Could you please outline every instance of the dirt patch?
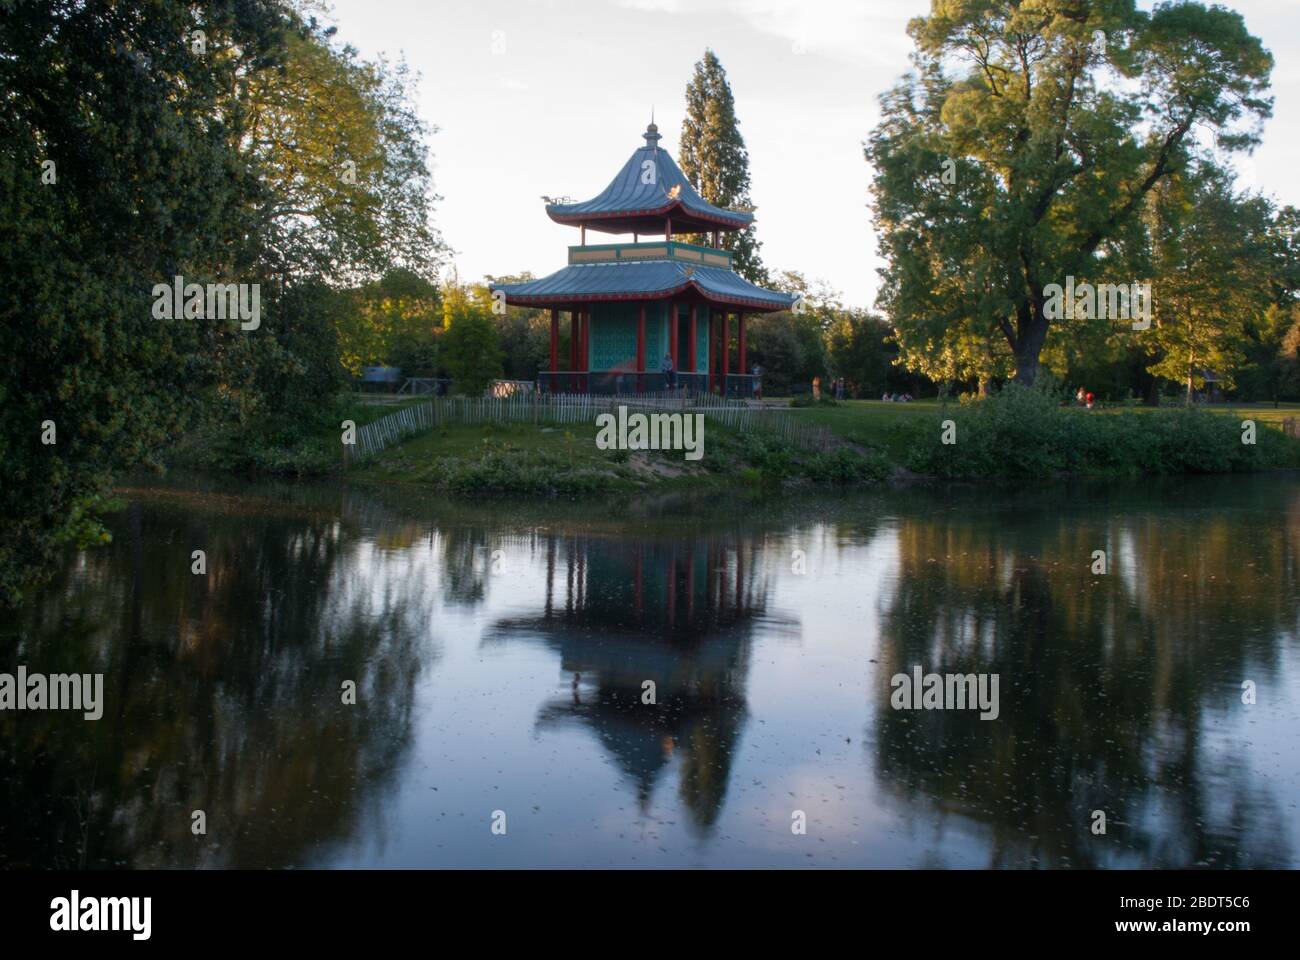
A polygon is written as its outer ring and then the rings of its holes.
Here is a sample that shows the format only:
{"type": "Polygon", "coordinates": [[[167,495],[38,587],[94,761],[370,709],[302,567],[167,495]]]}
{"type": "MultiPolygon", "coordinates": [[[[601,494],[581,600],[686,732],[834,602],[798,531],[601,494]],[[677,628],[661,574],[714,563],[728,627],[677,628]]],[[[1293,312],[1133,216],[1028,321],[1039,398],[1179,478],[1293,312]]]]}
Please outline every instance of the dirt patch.
{"type": "Polygon", "coordinates": [[[628,466],[638,473],[650,479],[663,479],[680,477],[699,471],[685,462],[676,462],[659,457],[650,456],[640,451],[632,451],[629,457],[628,466]]]}

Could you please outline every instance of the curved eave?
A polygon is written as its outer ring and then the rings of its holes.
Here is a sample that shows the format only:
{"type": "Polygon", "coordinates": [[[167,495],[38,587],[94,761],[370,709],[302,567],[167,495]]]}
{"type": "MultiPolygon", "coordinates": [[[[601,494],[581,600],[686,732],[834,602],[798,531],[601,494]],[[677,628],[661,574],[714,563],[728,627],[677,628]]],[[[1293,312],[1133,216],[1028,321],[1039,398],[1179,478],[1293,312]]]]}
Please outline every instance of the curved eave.
{"type": "Polygon", "coordinates": [[[735,214],[728,216],[694,208],[677,199],[656,208],[586,211],[575,209],[584,205],[547,205],[546,212],[553,221],[561,224],[577,226],[586,225],[598,230],[615,233],[635,232],[642,222],[647,229],[638,232],[649,232],[662,226],[661,222],[670,216],[674,218],[674,227],[683,233],[696,231],[701,227],[714,227],[736,230],[746,229],[753,221],[752,215],[735,214]]]}
{"type": "Polygon", "coordinates": [[[676,285],[654,291],[613,292],[520,294],[514,293],[503,287],[491,287],[505,293],[506,304],[515,306],[566,309],[573,305],[606,302],[654,301],[679,297],[689,291],[700,300],[715,304],[742,307],[755,312],[776,312],[792,309],[794,302],[794,297],[787,303],[775,303],[770,300],[747,297],[735,294],[723,294],[708,289],[694,280],[688,280],[676,285]]]}

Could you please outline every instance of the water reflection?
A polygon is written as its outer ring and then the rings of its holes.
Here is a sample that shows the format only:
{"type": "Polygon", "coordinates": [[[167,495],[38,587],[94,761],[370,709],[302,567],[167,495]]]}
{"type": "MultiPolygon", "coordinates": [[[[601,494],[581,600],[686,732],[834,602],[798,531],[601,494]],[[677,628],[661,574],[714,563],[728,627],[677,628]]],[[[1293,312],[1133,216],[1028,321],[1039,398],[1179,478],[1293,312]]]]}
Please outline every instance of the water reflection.
{"type": "MultiPolygon", "coordinates": [[[[987,865],[1277,867],[1294,862],[1290,825],[1269,768],[1222,732],[1254,722],[1240,697],[1241,680],[1293,697],[1295,684],[1279,674],[1281,659],[1295,643],[1300,495],[1293,486],[1266,487],[1286,496],[1287,523],[1276,523],[1278,502],[1258,495],[1263,484],[1234,479],[1129,490],[1121,510],[1102,492],[1065,515],[1051,499],[1034,506],[1023,521],[905,517],[899,522],[896,596],[882,621],[881,675],[888,676],[917,664],[940,673],[996,673],[1002,679],[1002,720],[988,723],[962,711],[894,711],[878,697],[876,760],[903,806],[920,817],[957,818],[987,826],[987,865]],[[1106,843],[1091,832],[1095,809],[1107,814],[1106,843]],[[1105,550],[1109,574],[1092,575],[1093,550],[1105,550]],[[1191,493],[1200,502],[1177,502],[1177,492],[1191,493]]],[[[1284,727],[1270,732],[1269,741],[1294,738],[1294,700],[1284,727]]],[[[1286,763],[1294,771],[1294,746],[1286,763]]]]}
{"type": "Polygon", "coordinates": [[[49,672],[72,670],[105,673],[105,716],[92,725],[61,714],[0,714],[6,807],[0,844],[5,866],[281,866],[299,861],[309,849],[354,832],[366,789],[392,775],[409,740],[411,695],[430,656],[413,626],[429,600],[407,589],[391,568],[371,564],[373,550],[335,510],[273,499],[134,490],[112,548],[79,555],[61,579],[5,630],[4,669],[25,663],[49,672]],[[191,573],[191,549],[206,550],[207,577],[191,573]],[[353,681],[361,693],[354,707],[342,704],[343,682],[353,681]],[[192,811],[206,814],[207,837],[192,834],[192,811]]]}
{"type": "Polygon", "coordinates": [[[572,676],[571,693],[553,698],[539,712],[539,728],[573,723],[590,729],[633,786],[641,812],[648,812],[655,784],[674,759],[680,766],[680,795],[696,826],[706,832],[722,810],[734,754],[748,716],[745,689],[755,622],[764,617],[766,629],[794,628],[794,622],[767,614],[769,587],[754,538],[718,537],[656,541],[642,538],[546,537],[546,584],[544,608],[536,615],[502,619],[487,630],[488,643],[522,637],[539,640],[557,653],[562,671],[572,676]]]}
{"type": "Polygon", "coordinates": [[[1288,477],[1010,491],[909,489],[846,497],[791,501],[637,502],[602,511],[587,505],[441,504],[422,495],[339,487],[230,487],[212,482],[131,488],[111,548],[72,554],[59,581],[0,626],[0,670],[105,672],[106,716],[96,724],[65,714],[0,713],[0,864],[47,866],[549,865],[553,864],[967,866],[1296,866],[1299,684],[1295,670],[1300,601],[1300,488],[1288,477]],[[917,666],[940,673],[998,673],[1000,717],[982,722],[976,712],[891,710],[888,678],[917,666]],[[479,827],[496,805],[514,811],[509,841],[479,827]],[[809,836],[790,833],[791,811],[809,812],[809,836]],[[207,551],[207,576],[191,574],[191,550],[207,551]],[[191,834],[193,810],[207,813],[208,836],[191,834]],[[1108,574],[1090,573],[1094,550],[1106,551],[1108,574]],[[1093,810],[1106,811],[1107,835],[1092,834],[1093,810]],[[1241,704],[1241,681],[1256,684],[1258,703],[1241,704]],[[356,705],[341,702],[344,681],[357,683],[356,705]]]}

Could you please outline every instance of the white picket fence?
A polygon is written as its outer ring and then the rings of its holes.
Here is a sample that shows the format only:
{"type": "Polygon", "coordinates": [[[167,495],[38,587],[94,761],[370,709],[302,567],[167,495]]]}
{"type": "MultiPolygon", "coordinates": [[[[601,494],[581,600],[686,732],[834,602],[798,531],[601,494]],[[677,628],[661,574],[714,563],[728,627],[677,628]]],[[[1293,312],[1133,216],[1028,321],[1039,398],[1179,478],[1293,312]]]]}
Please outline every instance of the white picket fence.
{"type": "Polygon", "coordinates": [[[824,452],[832,447],[832,434],[825,426],[800,421],[798,412],[787,409],[758,408],[708,395],[687,398],[673,392],[624,396],[557,395],[532,393],[501,397],[473,397],[455,396],[435,397],[380,418],[357,429],[354,445],[343,445],[345,462],[352,463],[375,458],[389,446],[444,425],[496,423],[570,424],[593,423],[600,413],[617,413],[620,405],[639,412],[680,412],[701,413],[709,420],[742,431],[760,431],[780,438],[806,451],[824,452]]]}

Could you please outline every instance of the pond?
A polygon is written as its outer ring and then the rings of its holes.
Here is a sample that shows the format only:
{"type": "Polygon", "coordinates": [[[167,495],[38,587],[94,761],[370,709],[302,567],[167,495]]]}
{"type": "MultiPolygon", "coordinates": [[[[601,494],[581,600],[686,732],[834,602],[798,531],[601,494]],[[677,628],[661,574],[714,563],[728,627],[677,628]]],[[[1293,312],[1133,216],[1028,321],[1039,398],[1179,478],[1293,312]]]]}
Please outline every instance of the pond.
{"type": "Polygon", "coordinates": [[[345,485],[247,483],[193,478],[125,485],[110,546],[70,553],[55,581],[0,625],[0,672],[103,674],[102,715],[94,721],[73,710],[0,711],[0,866],[71,867],[1297,867],[1300,824],[1300,485],[1292,475],[1001,488],[913,486],[842,494],[711,494],[578,503],[450,502],[431,492],[345,485]],[[936,673],[996,679],[997,710],[898,707],[896,678],[936,673]]]}

